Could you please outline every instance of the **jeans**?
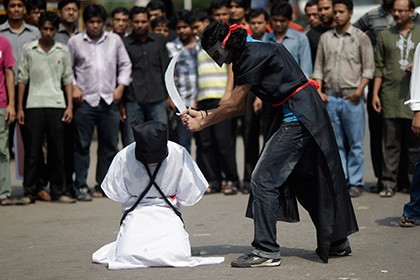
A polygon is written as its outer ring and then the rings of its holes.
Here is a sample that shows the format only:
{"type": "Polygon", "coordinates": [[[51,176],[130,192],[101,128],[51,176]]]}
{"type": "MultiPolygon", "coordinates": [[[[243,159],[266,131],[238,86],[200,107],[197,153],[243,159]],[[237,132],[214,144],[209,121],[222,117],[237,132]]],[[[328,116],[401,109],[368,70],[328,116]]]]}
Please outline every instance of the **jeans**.
{"type": "Polygon", "coordinates": [[[9,132],[7,120],[6,122],[5,118],[6,112],[6,108],[0,108],[0,199],[7,198],[11,196],[11,188],[10,165],[10,159],[8,141],[9,135],[8,137],[9,132]]]}
{"type": "Polygon", "coordinates": [[[134,142],[134,138],[132,129],[130,124],[134,117],[143,122],[153,120],[162,122],[168,125],[168,117],[166,109],[166,100],[157,102],[149,103],[140,103],[131,101],[127,101],[125,105],[126,109],[125,135],[125,140],[127,145],[134,142]]]}
{"type": "Polygon", "coordinates": [[[420,159],[418,159],[414,167],[412,181],[410,188],[410,201],[405,204],[404,207],[403,212],[408,218],[419,219],[420,219],[420,159]]]}
{"type": "Polygon", "coordinates": [[[75,129],[75,150],[74,155],[75,185],[76,190],[87,185],[87,177],[90,160],[90,147],[95,126],[97,127],[98,139],[98,149],[97,153],[98,157],[96,172],[96,181],[99,186],[102,182],[114,157],[119,150],[118,146],[119,118],[119,109],[117,104],[113,103],[109,105],[102,99],[97,107],[91,107],[85,100],[75,111],[74,117],[75,129]]]}
{"type": "Polygon", "coordinates": [[[280,258],[279,246],[276,241],[276,229],[277,215],[279,207],[279,196],[280,186],[282,186],[293,170],[303,154],[305,148],[312,138],[307,129],[299,122],[293,122],[289,123],[283,123],[280,127],[268,141],[258,161],[251,178],[251,182],[253,194],[254,238],[252,245],[256,250],[253,253],[262,257],[273,258],[275,259],[280,258]]]}
{"type": "Polygon", "coordinates": [[[326,107],[329,114],[336,139],[345,176],[349,186],[363,186],[364,166],[364,143],[365,121],[364,103],[361,97],[358,104],[353,104],[350,100],[339,97],[329,96],[329,102],[326,103],[326,107]]]}

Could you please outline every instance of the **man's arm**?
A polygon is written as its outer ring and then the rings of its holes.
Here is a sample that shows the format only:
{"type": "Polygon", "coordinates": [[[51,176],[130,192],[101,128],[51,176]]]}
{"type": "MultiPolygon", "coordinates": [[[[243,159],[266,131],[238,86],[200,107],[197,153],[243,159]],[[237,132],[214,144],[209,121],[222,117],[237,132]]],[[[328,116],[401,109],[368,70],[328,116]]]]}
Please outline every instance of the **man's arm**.
{"type": "Polygon", "coordinates": [[[360,39],[360,46],[359,51],[360,49],[361,63],[362,67],[361,80],[356,90],[345,97],[347,99],[356,104],[360,103],[360,97],[363,97],[365,87],[367,86],[374,75],[375,67],[373,48],[370,41],[369,37],[365,34],[361,34],[360,39]]]}
{"type": "Polygon", "coordinates": [[[381,89],[382,85],[383,70],[385,67],[385,56],[384,35],[387,30],[384,30],[378,35],[377,42],[375,57],[375,66],[374,83],[372,95],[372,105],[375,111],[379,113],[381,112],[381,102],[379,97],[379,93],[381,89]]]}
{"type": "Polygon", "coordinates": [[[25,119],[24,112],[23,103],[25,91],[26,89],[26,84],[19,82],[18,85],[18,96],[17,115],[17,120],[20,125],[24,125],[24,117],[25,119]]]}
{"type": "Polygon", "coordinates": [[[8,104],[6,109],[6,113],[5,120],[8,121],[8,125],[9,124],[13,123],[16,117],[15,100],[15,94],[14,77],[14,73],[12,67],[10,67],[5,69],[5,79],[6,89],[8,96],[8,104]]]}
{"type": "Polygon", "coordinates": [[[360,97],[363,95],[365,87],[368,85],[371,79],[370,79],[363,77],[362,77],[360,82],[356,90],[344,97],[344,99],[348,99],[353,103],[358,104],[360,101],[360,97]]]}
{"type": "Polygon", "coordinates": [[[381,102],[379,97],[379,93],[382,83],[382,77],[375,77],[374,79],[374,83],[372,97],[372,105],[375,111],[379,113],[381,112],[381,102]]]}
{"type": "Polygon", "coordinates": [[[319,85],[318,92],[321,98],[324,102],[329,102],[329,98],[326,94],[322,92],[323,86],[323,80],[324,76],[323,72],[325,60],[323,47],[324,43],[325,33],[321,36],[318,46],[315,61],[314,67],[314,71],[312,75],[313,79],[317,81],[319,85]]]}
{"type": "Polygon", "coordinates": [[[236,86],[231,95],[227,100],[221,103],[219,107],[210,111],[198,111],[189,109],[181,113],[181,117],[183,122],[187,129],[193,132],[199,131],[209,126],[222,121],[233,117],[238,116],[244,113],[246,109],[247,95],[251,88],[251,84],[243,84],[245,85],[236,86]]]}
{"type": "Polygon", "coordinates": [[[224,94],[222,97],[220,102],[222,102],[228,99],[231,95],[233,90],[234,84],[234,76],[232,68],[232,64],[230,64],[226,66],[227,68],[227,81],[224,94]]]}
{"type": "Polygon", "coordinates": [[[308,79],[311,75],[313,71],[313,69],[311,53],[310,45],[307,36],[302,36],[302,39],[300,40],[299,57],[299,63],[302,70],[308,79]]]}
{"type": "Polygon", "coordinates": [[[414,114],[412,122],[412,126],[411,128],[413,132],[416,136],[420,136],[420,111],[415,111],[414,114]]]}
{"type": "Polygon", "coordinates": [[[130,78],[132,73],[132,64],[126,48],[121,38],[118,42],[117,57],[117,65],[118,73],[117,82],[118,86],[114,89],[113,94],[114,102],[118,104],[122,98],[125,86],[129,86],[130,82],[130,78]]]}
{"type": "Polygon", "coordinates": [[[27,50],[24,48],[22,52],[18,70],[18,94],[17,115],[17,120],[20,125],[24,125],[24,109],[23,104],[25,93],[26,88],[29,81],[29,61],[27,53],[27,50]]]}
{"type": "Polygon", "coordinates": [[[72,91],[73,93],[73,88],[72,84],[67,84],[64,89],[66,94],[67,104],[67,106],[63,116],[62,121],[66,123],[70,123],[73,118],[73,96],[72,91]]]}
{"type": "Polygon", "coordinates": [[[77,77],[75,69],[76,59],[76,53],[77,49],[75,37],[71,37],[68,41],[67,45],[69,50],[70,62],[71,67],[74,74],[73,86],[72,91],[72,97],[75,103],[82,103],[83,101],[83,93],[77,84],[77,77]]]}

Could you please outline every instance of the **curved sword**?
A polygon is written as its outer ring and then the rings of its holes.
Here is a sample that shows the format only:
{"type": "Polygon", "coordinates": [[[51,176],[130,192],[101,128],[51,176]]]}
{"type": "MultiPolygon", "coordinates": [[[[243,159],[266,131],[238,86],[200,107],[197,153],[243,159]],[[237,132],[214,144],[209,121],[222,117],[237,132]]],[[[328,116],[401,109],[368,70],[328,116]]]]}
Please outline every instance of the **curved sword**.
{"type": "Polygon", "coordinates": [[[181,98],[177,89],[174,82],[174,73],[175,65],[179,56],[181,52],[178,52],[171,60],[165,73],[165,83],[168,93],[174,104],[180,113],[186,110],[186,106],[181,98]]]}

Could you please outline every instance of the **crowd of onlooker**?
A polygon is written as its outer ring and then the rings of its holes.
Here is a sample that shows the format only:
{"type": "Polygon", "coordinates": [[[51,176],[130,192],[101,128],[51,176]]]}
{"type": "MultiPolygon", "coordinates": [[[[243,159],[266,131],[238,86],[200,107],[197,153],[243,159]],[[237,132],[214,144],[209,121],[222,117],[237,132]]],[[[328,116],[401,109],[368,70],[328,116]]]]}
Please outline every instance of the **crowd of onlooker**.
{"type": "Polygon", "coordinates": [[[209,183],[206,193],[222,192],[226,195],[249,193],[251,176],[260,152],[260,136],[266,138],[278,108],[266,104],[252,94],[248,96],[246,114],[238,120],[227,120],[193,135],[182,124],[165,87],[164,74],[171,58],[179,53],[174,78],[177,89],[186,106],[205,111],[216,107],[230,96],[234,83],[233,71],[226,65],[220,67],[201,49],[200,38],[205,28],[214,21],[223,21],[239,25],[247,30],[250,43],[254,40],[283,44],[295,59],[306,76],[318,82],[320,96],[325,104],[332,123],[351,197],[363,194],[365,113],[367,107],[371,156],[377,184],[369,189],[383,197],[392,197],[396,191],[409,191],[414,162],[420,157],[420,139],[411,131],[412,112],[404,103],[409,97],[409,86],[415,48],[420,41],[420,19],[411,0],[384,0],[382,4],[351,24],[353,8],[352,0],[309,0],[305,6],[306,28],[294,22],[295,10],[286,0],[271,0],[267,9],[252,9],[249,0],[212,0],[209,8],[174,11],[171,1],[152,0],[145,7],[115,8],[109,15],[102,5],[90,4],[82,9],[78,0],[58,0],[58,13],[48,11],[45,0],[5,0],[4,6],[8,20],[0,26],[0,178],[0,205],[29,204],[39,200],[71,203],[104,196],[100,186],[112,160],[119,149],[119,136],[124,147],[134,141],[130,123],[134,117],[141,121],[158,120],[169,125],[169,139],[180,144],[190,151],[193,137],[196,145],[196,161],[209,183]],[[18,199],[12,198],[10,173],[9,154],[22,161],[24,197],[18,199]],[[89,150],[96,128],[98,145],[95,186],[87,186],[87,175],[90,164],[89,150]],[[235,151],[236,136],[239,131],[244,138],[244,175],[238,175],[235,151]],[[79,15],[83,20],[83,31],[78,29],[79,15]],[[22,146],[12,144],[22,140],[22,146]]]}

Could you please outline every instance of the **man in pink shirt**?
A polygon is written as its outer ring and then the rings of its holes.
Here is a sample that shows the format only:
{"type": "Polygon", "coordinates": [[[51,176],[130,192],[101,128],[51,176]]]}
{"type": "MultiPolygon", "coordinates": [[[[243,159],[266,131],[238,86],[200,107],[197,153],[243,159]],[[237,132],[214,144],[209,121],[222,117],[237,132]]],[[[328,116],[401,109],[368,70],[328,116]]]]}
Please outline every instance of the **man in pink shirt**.
{"type": "Polygon", "coordinates": [[[7,38],[0,36],[0,206],[14,205],[14,200],[10,199],[11,193],[10,164],[10,160],[8,148],[8,136],[9,132],[8,127],[15,119],[16,114],[15,109],[15,95],[13,67],[15,63],[11,46],[7,38]]]}
{"type": "Polygon", "coordinates": [[[97,197],[101,195],[100,185],[107,172],[112,160],[118,151],[118,137],[120,114],[118,104],[122,97],[124,87],[129,85],[131,74],[131,62],[122,40],[117,34],[104,31],[105,22],[107,18],[107,13],[102,5],[90,4],[84,9],[83,18],[86,27],[86,31],[73,36],[68,41],[75,81],[73,87],[73,99],[75,103],[74,122],[76,131],[75,138],[74,163],[76,196],[79,201],[92,201],[92,195],[97,197]],[[90,145],[92,141],[93,132],[96,126],[98,134],[98,159],[96,171],[96,182],[95,191],[93,195],[87,183],[87,175],[90,162],[90,145]]]}

